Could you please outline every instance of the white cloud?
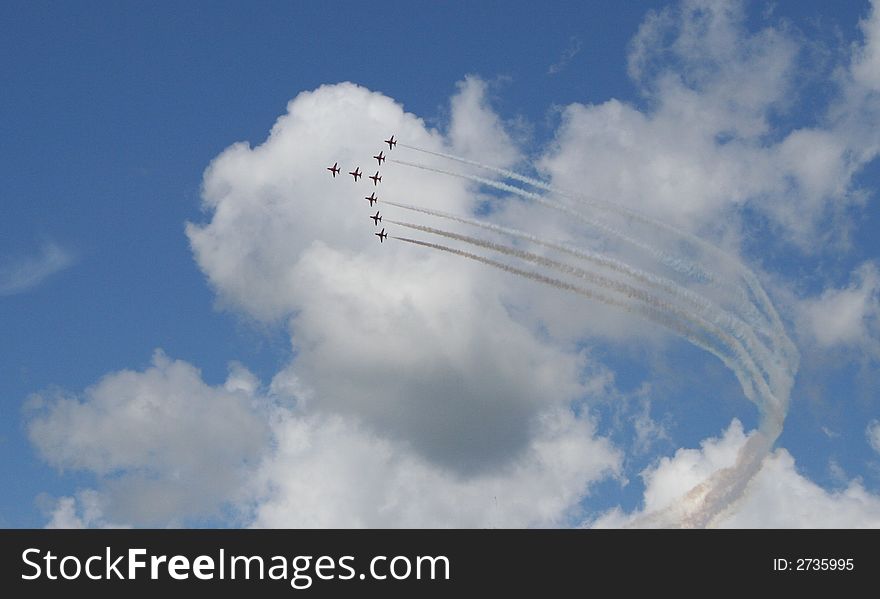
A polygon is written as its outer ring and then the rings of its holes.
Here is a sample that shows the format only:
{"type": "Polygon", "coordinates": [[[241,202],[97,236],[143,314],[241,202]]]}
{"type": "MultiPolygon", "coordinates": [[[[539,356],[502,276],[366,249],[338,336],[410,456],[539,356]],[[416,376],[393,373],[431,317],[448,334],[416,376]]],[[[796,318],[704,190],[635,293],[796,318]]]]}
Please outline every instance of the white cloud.
{"type": "MultiPolygon", "coordinates": [[[[747,494],[715,522],[716,526],[725,528],[880,528],[880,496],[867,491],[858,479],[848,481],[841,491],[826,491],[798,472],[794,459],[787,450],[779,448],[768,457],[759,473],[752,480],[747,494]]],[[[679,449],[673,457],[662,458],[656,465],[642,473],[646,485],[643,509],[628,515],[619,509],[612,510],[590,524],[597,527],[617,527],[640,522],[639,517],[670,505],[713,472],[733,464],[739,451],[748,438],[738,420],[734,420],[721,437],[703,440],[700,449],[679,449]]]]}
{"type": "Polygon", "coordinates": [[[54,529],[110,528],[120,528],[124,526],[106,522],[104,515],[106,500],[99,492],[92,489],[79,491],[75,496],[65,496],[53,500],[47,497],[40,498],[49,503],[48,510],[49,520],[45,528],[54,529]]]}
{"type": "Polygon", "coordinates": [[[632,418],[632,422],[634,430],[634,437],[633,450],[637,453],[642,454],[646,453],[656,445],[659,441],[671,441],[671,438],[664,422],[658,422],[651,417],[651,405],[648,399],[640,400],[638,409],[632,418]]]}
{"type": "Polygon", "coordinates": [[[302,283],[300,311],[290,324],[298,355],[291,368],[315,393],[314,408],[358,416],[383,434],[410,443],[418,452],[455,470],[469,471],[502,464],[528,444],[530,420],[539,409],[577,398],[585,389],[578,380],[585,363],[581,356],[552,347],[512,320],[490,285],[495,279],[466,264],[449,264],[449,260],[424,260],[411,270],[397,268],[378,273],[365,257],[350,256],[318,245],[303,257],[295,277],[302,283]]]}
{"type": "MultiPolygon", "coordinates": [[[[518,156],[496,115],[487,107],[485,84],[473,77],[464,80],[453,100],[448,143],[391,100],[351,84],[323,87],[295,98],[265,144],[252,149],[236,144],[215,160],[205,175],[205,204],[212,212],[208,224],[187,227],[197,260],[222,297],[259,319],[292,315],[289,325],[296,358],[288,369],[311,391],[311,409],[353,416],[395,442],[405,442],[426,458],[463,473],[505,464],[529,445],[531,422],[539,411],[573,400],[585,392],[580,373],[586,364],[580,353],[542,338],[539,331],[517,321],[508,309],[509,283],[492,271],[452,256],[424,251],[399,242],[377,245],[364,195],[375,188],[380,197],[467,214],[477,201],[465,182],[388,164],[380,187],[329,178],[324,167],[338,160],[346,169],[375,153],[384,136],[394,133],[408,144],[491,156],[494,163],[507,164],[518,156]]],[[[414,153],[398,148],[386,151],[389,156],[413,159],[414,153]]],[[[393,235],[405,232],[388,224],[393,235]]],[[[407,218],[399,209],[393,217],[407,218]]],[[[382,213],[394,212],[379,204],[382,213]]]]}
{"type": "MultiPolygon", "coordinates": [[[[27,404],[27,427],[30,440],[48,463],[58,468],[92,472],[102,483],[102,512],[109,521],[148,524],[172,522],[184,517],[214,515],[222,504],[234,497],[247,472],[259,459],[268,442],[268,429],[253,396],[235,389],[213,388],[204,383],[195,367],[180,361],[172,361],[157,351],[151,367],[143,372],[123,371],[107,375],[80,398],[33,396],[27,404]]],[[[69,523],[74,503],[62,499],[52,520],[69,523]]],[[[93,496],[78,498],[78,503],[87,507],[83,522],[95,521],[96,501],[93,496]]]]}
{"type": "Polygon", "coordinates": [[[283,413],[275,424],[278,448],[259,472],[264,491],[258,497],[254,527],[481,527],[566,526],[582,515],[579,503],[588,492],[590,484],[618,471],[621,456],[604,440],[595,438],[592,422],[561,408],[545,411],[536,421],[530,444],[512,461],[492,471],[464,477],[451,469],[415,456],[404,443],[393,442],[372,433],[345,417],[301,416],[283,413]]]}
{"type": "Polygon", "coordinates": [[[553,63],[548,69],[548,75],[555,75],[565,70],[571,61],[581,50],[583,45],[582,40],[576,36],[572,36],[569,41],[569,43],[557,62],[553,63]]]}
{"type": "Polygon", "coordinates": [[[826,115],[815,115],[815,124],[792,129],[779,126],[775,114],[785,114],[795,95],[805,44],[790,27],[768,27],[753,33],[746,30],[742,2],[721,3],[689,0],[647,16],[630,46],[629,71],[645,96],[645,110],[613,100],[597,105],[572,104],[565,109],[556,147],[541,163],[556,185],[627,205],[727,241],[735,241],[740,234],[740,210],[744,206],[770,219],[784,238],[813,253],[825,246],[820,242],[847,237],[847,207],[863,201],[853,188],[853,177],[880,152],[880,140],[876,94],[870,95],[863,86],[879,35],[876,14],[864,25],[865,42],[856,46],[852,73],[839,79],[839,92],[826,115]]]}
{"type": "Polygon", "coordinates": [[[94,520],[88,516],[77,514],[77,502],[75,497],[63,497],[58,499],[51,513],[51,517],[45,528],[52,529],[79,529],[86,528],[93,524],[94,520]]]}
{"type": "Polygon", "coordinates": [[[74,261],[74,257],[72,253],[56,244],[51,242],[42,243],[37,254],[31,256],[15,257],[10,256],[0,257],[0,296],[11,295],[24,292],[37,286],[50,276],[72,265],[74,261]]]}
{"type": "Polygon", "coordinates": [[[856,347],[880,357],[880,272],[874,262],[865,262],[851,273],[850,284],[843,288],[830,288],[825,290],[817,297],[805,299],[798,304],[800,325],[808,338],[822,348],[842,346],[856,347]]]}
{"type": "Polygon", "coordinates": [[[193,366],[157,355],[148,371],[113,373],[85,393],[86,401],[31,399],[30,438],[52,465],[93,472],[101,483],[100,488],[46,501],[50,528],[116,527],[127,525],[173,525],[218,515],[218,507],[228,508],[238,522],[257,527],[410,527],[563,526],[584,518],[580,504],[593,483],[620,472],[621,454],[605,439],[597,437],[592,420],[563,407],[542,409],[532,420],[528,443],[501,467],[475,474],[463,474],[453,465],[425,459],[412,451],[411,440],[395,441],[376,434],[353,418],[313,412],[300,398],[274,395],[303,388],[288,371],[279,374],[269,391],[274,407],[268,405],[269,398],[256,396],[253,376],[236,364],[223,387],[206,386],[193,366]],[[281,407],[291,399],[293,408],[281,407]]]}
{"type": "Polygon", "coordinates": [[[866,436],[871,447],[878,453],[880,453],[880,421],[876,420],[872,420],[868,425],[866,431],[866,436]]]}
{"type": "MultiPolygon", "coordinates": [[[[438,175],[433,176],[389,164],[379,168],[372,158],[390,133],[412,144],[441,149],[440,134],[426,130],[422,121],[385,96],[346,82],[301,93],[288,104],[288,113],[277,120],[267,141],[254,149],[243,143],[235,144],[216,157],[204,174],[203,202],[211,221],[204,225],[189,224],[186,229],[197,261],[225,304],[242,310],[256,318],[268,320],[279,318],[299,309],[300,282],[295,278],[295,265],[309,248],[321,242],[340,251],[371,257],[376,275],[391,266],[397,253],[393,244],[377,245],[364,196],[374,190],[370,181],[363,179],[357,184],[345,173],[358,166],[365,172],[383,171],[382,186],[375,189],[381,197],[415,201],[435,207],[464,208],[474,200],[465,194],[461,183],[438,175]],[[344,173],[334,180],[324,168],[338,161],[344,173]]],[[[400,154],[401,147],[393,152],[385,151],[391,158],[400,154]]]]}
{"type": "Polygon", "coordinates": [[[468,76],[458,84],[458,90],[451,100],[451,115],[448,133],[448,141],[453,154],[477,160],[491,157],[493,164],[500,167],[509,167],[520,159],[520,154],[500,119],[488,104],[487,95],[489,88],[486,82],[476,76],[468,76]]]}
{"type": "Polygon", "coordinates": [[[880,90],[880,11],[876,0],[872,0],[868,16],[859,23],[866,42],[856,50],[853,67],[853,78],[866,89],[875,90],[880,90]]]}

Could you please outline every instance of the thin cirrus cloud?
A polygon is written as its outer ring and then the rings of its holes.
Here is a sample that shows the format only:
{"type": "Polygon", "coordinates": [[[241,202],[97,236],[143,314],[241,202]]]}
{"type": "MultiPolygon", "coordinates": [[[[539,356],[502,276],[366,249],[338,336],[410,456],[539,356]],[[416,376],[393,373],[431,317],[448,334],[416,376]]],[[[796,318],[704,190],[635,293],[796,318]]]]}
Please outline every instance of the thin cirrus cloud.
{"type": "Polygon", "coordinates": [[[44,242],[35,253],[23,256],[9,256],[0,258],[0,296],[10,296],[28,291],[38,286],[51,276],[71,266],[76,261],[73,253],[53,242],[44,242]]]}
{"type": "Polygon", "coordinates": [[[548,75],[555,75],[563,71],[568,66],[571,61],[582,49],[583,43],[578,37],[573,36],[570,40],[568,45],[558,60],[548,68],[548,75]]]}

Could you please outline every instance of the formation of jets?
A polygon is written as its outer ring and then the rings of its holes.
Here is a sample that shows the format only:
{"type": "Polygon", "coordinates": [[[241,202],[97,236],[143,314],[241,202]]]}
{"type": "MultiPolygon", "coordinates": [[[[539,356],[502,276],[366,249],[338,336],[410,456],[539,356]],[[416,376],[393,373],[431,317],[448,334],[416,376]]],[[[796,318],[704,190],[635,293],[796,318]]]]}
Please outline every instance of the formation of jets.
{"type": "MultiPolygon", "coordinates": [[[[334,164],[326,169],[331,172],[333,179],[342,170],[338,167],[338,162],[334,162],[334,164]]],[[[367,177],[373,181],[375,187],[383,180],[378,169],[374,175],[367,177]]],[[[379,200],[374,190],[370,195],[365,197],[371,207],[379,200]]],[[[347,173],[353,176],[355,183],[363,174],[358,166],[354,170],[347,173]]],[[[377,160],[379,167],[386,159],[383,149],[377,155],[371,156],[377,160]]],[[[379,209],[376,214],[368,217],[374,221],[374,226],[378,226],[382,219],[379,209]]],[[[390,138],[383,141],[389,145],[389,151],[393,149],[397,143],[393,134],[390,138]]],[[[384,226],[381,231],[375,234],[382,244],[387,237],[384,226]]]]}

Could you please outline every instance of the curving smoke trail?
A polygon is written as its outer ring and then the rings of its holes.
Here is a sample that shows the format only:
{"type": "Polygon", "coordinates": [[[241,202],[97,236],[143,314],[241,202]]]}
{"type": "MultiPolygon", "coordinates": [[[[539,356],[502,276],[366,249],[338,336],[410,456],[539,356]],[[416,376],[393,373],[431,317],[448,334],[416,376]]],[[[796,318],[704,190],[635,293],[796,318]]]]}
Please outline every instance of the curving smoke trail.
{"type": "MultiPolygon", "coordinates": [[[[663,292],[689,304],[696,309],[713,324],[729,331],[738,339],[749,347],[750,352],[758,354],[755,360],[760,368],[773,359],[765,347],[756,336],[752,327],[762,328],[760,323],[746,323],[736,315],[725,311],[709,298],[690,290],[667,278],[649,273],[628,264],[605,255],[547,241],[528,233],[482,221],[462,217],[435,210],[390,201],[382,200],[384,204],[472,226],[536,244],[574,257],[607,269],[632,280],[663,292]]],[[[768,377],[772,374],[765,371],[761,373],[768,377]]],[[[409,225],[389,220],[390,223],[409,225]]]]}
{"type": "MultiPolygon", "coordinates": [[[[632,219],[670,234],[679,239],[684,239],[696,247],[713,255],[733,267],[746,284],[749,291],[756,298],[772,329],[778,331],[774,341],[779,344],[787,362],[792,365],[791,376],[796,372],[799,359],[797,348],[784,332],[784,326],[777,311],[754,273],[738,259],[703,239],[689,232],[631,209],[603,200],[579,194],[575,195],[554,187],[538,179],[525,176],[510,170],[496,167],[446,153],[429,150],[409,145],[402,145],[408,149],[436,156],[499,174],[503,177],[521,182],[565,198],[581,202],[593,208],[617,214],[632,219]]],[[[521,189],[480,177],[463,175],[467,178],[486,185],[518,194],[521,189]]],[[[683,264],[695,269],[693,273],[717,283],[721,282],[710,272],[699,269],[696,264],[686,262],[683,264]]],[[[396,161],[411,166],[422,167],[426,165],[396,161]]],[[[463,176],[460,174],[437,170],[455,176],[463,176]]],[[[669,265],[677,269],[673,259],[669,265]]],[[[669,256],[662,256],[666,261],[669,256]]],[[[608,231],[616,236],[616,232],[608,231]]],[[[631,242],[621,237],[623,241],[631,242]]]]}
{"type": "MultiPolygon", "coordinates": [[[[548,199],[543,195],[501,182],[469,174],[456,172],[418,163],[388,158],[390,162],[423,170],[460,178],[519,196],[551,209],[561,212],[576,219],[610,237],[617,239],[647,254],[665,266],[679,273],[700,281],[712,282],[718,285],[725,285],[725,281],[721,280],[710,271],[696,263],[680,257],[672,255],[623,232],[607,223],[595,219],[567,205],[548,199]]],[[[736,296],[745,311],[749,311],[750,305],[755,316],[762,317],[751,304],[748,295],[740,288],[735,286],[730,289],[736,296]]]]}
{"type": "MultiPolygon", "coordinates": [[[[404,160],[388,159],[394,163],[464,179],[514,194],[573,217],[648,254],[667,267],[697,280],[708,281],[732,295],[739,309],[750,319],[754,319],[755,332],[771,337],[781,354],[771,365],[775,382],[782,388],[792,386],[799,359],[797,349],[788,337],[776,311],[754,274],[737,260],[727,257],[728,261],[737,264],[744,272],[740,273],[752,294],[693,261],[677,257],[622,232],[606,223],[596,220],[569,206],[548,199],[540,194],[486,178],[447,170],[404,160]],[[769,304],[769,315],[753,306],[752,296],[758,298],[760,302],[769,304]]],[[[721,249],[688,233],[722,257],[727,256],[721,249]]],[[[782,409],[787,410],[788,390],[778,395],[787,403],[782,409]]],[[[673,227],[664,224],[658,226],[663,229],[675,231],[673,227]]],[[[643,215],[640,219],[647,223],[654,223],[643,215]]]]}
{"type": "MultiPolygon", "coordinates": [[[[387,220],[390,223],[482,247],[572,276],[582,279],[591,284],[650,306],[654,310],[643,314],[653,321],[656,313],[664,314],[693,325],[705,334],[718,340],[733,356],[735,360],[722,359],[736,374],[741,381],[748,381],[747,387],[753,391],[746,393],[753,402],[758,403],[757,394],[771,394],[763,375],[759,370],[751,353],[757,353],[762,357],[766,356],[765,351],[752,335],[748,351],[738,339],[733,338],[716,325],[708,321],[700,315],[691,313],[664,301],[644,290],[608,277],[535,254],[483,240],[426,226],[391,220],[387,220]]],[[[668,327],[671,319],[665,318],[660,324],[668,327]]],[[[721,358],[717,351],[711,352],[721,358]]],[[[687,337],[690,341],[696,342],[693,338],[687,337]]]]}
{"type": "MultiPolygon", "coordinates": [[[[777,325],[782,326],[778,313],[752,271],[736,258],[696,235],[665,222],[657,220],[637,211],[603,200],[581,194],[575,195],[554,187],[544,181],[523,175],[514,171],[489,165],[446,153],[429,150],[414,146],[401,144],[401,146],[416,151],[436,156],[499,174],[503,177],[521,182],[557,195],[585,203],[590,206],[602,210],[619,214],[668,232],[716,255],[736,268],[769,316],[777,325]]],[[[792,342],[791,349],[797,350],[792,342]]]]}
{"type": "Polygon", "coordinates": [[[521,269],[499,261],[462,250],[439,244],[408,238],[396,236],[389,236],[390,238],[425,247],[442,251],[470,259],[525,278],[555,287],[562,290],[574,292],[609,306],[615,307],[631,313],[640,315],[672,330],[686,338],[696,345],[718,357],[727,364],[731,360],[722,351],[700,338],[699,331],[671,318],[662,311],[656,309],[652,306],[637,306],[625,300],[597,291],[582,287],[542,273],[521,269]]]}
{"type": "Polygon", "coordinates": [[[731,284],[695,261],[670,254],[571,207],[522,188],[477,176],[394,159],[390,162],[465,179],[526,198],[574,217],[595,229],[643,251],[665,266],[694,279],[708,281],[731,290],[744,319],[721,308],[706,298],[664,277],[646,272],[614,258],[545,241],[523,232],[423,208],[385,201],[390,205],[474,226],[534,243],[610,270],[627,278],[627,283],[532,253],[466,236],[410,223],[390,222],[488,249],[581,279],[588,285],[610,293],[599,292],[536,272],[516,268],[502,262],[446,246],[400,237],[396,239],[462,256],[558,288],[574,292],[660,323],[722,360],[736,375],[745,394],[759,408],[760,424],[741,449],[733,466],[719,470],[691,490],[675,505],[640,517],[631,524],[638,526],[673,526],[696,527],[710,526],[740,500],[781,433],[799,357],[797,349],[788,337],[776,310],[754,273],[738,260],[715,246],[689,233],[636,212],[605,202],[570,195],[538,180],[466,159],[401,144],[405,147],[485,169],[562,197],[585,202],[591,207],[624,216],[689,243],[700,251],[720,259],[733,268],[745,287],[731,284]],[[680,300],[698,308],[698,315],[674,304],[680,300]],[[652,294],[651,289],[663,291],[671,296],[672,304],[652,294]]]}
{"type": "MultiPolygon", "coordinates": [[[[546,200],[544,196],[501,182],[471,174],[454,172],[427,165],[395,159],[388,159],[392,162],[465,179],[530,199],[554,209],[562,209],[567,213],[578,218],[587,224],[651,254],[669,267],[687,275],[711,281],[717,281],[712,272],[703,269],[698,265],[658,250],[624,234],[606,224],[571,210],[568,206],[546,200]]],[[[524,176],[509,170],[495,167],[449,154],[428,150],[404,144],[402,147],[437,156],[500,174],[504,177],[520,181],[537,188],[553,191],[549,186],[539,180],[524,176]]],[[[612,211],[609,207],[615,205],[595,199],[595,206],[612,211]]]]}
{"type": "MultiPolygon", "coordinates": [[[[539,194],[503,183],[468,174],[458,173],[421,164],[393,159],[388,159],[396,163],[424,170],[461,178],[515,194],[573,217],[652,256],[662,264],[690,277],[700,280],[713,282],[733,299],[745,318],[753,323],[755,335],[770,336],[774,344],[782,346],[784,355],[777,359],[770,359],[765,369],[779,386],[791,388],[798,356],[791,357],[789,349],[794,347],[786,335],[781,323],[777,325],[754,306],[748,293],[738,285],[731,285],[697,263],[671,255],[609,225],[594,219],[570,207],[548,199],[539,194]],[[794,368],[787,367],[793,363],[794,368]]],[[[778,395],[787,397],[788,391],[778,395]]],[[[758,280],[752,276],[756,284],[758,280]]]]}

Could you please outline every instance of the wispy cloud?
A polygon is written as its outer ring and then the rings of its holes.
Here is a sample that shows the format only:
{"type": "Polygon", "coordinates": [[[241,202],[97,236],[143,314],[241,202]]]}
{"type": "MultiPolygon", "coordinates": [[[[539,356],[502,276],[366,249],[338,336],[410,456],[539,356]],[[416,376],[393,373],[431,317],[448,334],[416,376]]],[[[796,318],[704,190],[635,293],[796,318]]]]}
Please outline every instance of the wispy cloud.
{"type": "Polygon", "coordinates": [[[569,45],[562,54],[558,61],[550,66],[548,70],[548,75],[556,75],[567,67],[570,62],[582,49],[582,42],[577,36],[572,36],[569,41],[569,45]]]}
{"type": "Polygon", "coordinates": [[[74,255],[69,251],[52,242],[44,242],[35,254],[20,256],[6,256],[0,257],[0,296],[12,295],[24,292],[37,286],[50,276],[72,265],[74,261],[74,255]]]}
{"type": "Polygon", "coordinates": [[[872,420],[869,424],[866,430],[866,435],[870,445],[876,452],[880,453],[880,421],[876,420],[872,420]]]}

